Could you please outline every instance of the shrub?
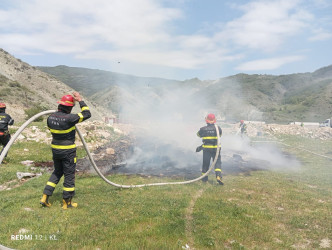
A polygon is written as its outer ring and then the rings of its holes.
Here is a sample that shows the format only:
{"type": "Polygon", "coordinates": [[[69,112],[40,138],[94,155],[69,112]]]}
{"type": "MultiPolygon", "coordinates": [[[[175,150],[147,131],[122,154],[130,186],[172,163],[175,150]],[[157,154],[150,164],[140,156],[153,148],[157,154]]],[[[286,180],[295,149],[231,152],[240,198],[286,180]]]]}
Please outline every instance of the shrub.
{"type": "MultiPolygon", "coordinates": [[[[27,119],[29,119],[33,116],[43,111],[48,110],[44,107],[39,105],[37,105],[33,107],[25,110],[24,111],[27,117],[27,119]]],[[[36,121],[43,121],[43,116],[40,117],[35,120],[36,121]]]]}
{"type": "Polygon", "coordinates": [[[9,85],[11,87],[20,87],[21,86],[18,82],[14,81],[16,82],[10,82],[9,85]]]}

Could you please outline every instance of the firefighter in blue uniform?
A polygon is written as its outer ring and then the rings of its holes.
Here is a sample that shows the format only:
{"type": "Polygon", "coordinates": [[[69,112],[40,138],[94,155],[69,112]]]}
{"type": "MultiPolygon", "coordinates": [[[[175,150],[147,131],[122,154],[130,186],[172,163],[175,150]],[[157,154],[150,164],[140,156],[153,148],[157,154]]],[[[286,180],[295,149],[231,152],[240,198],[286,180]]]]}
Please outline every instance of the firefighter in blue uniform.
{"type": "MultiPolygon", "coordinates": [[[[14,124],[14,120],[12,119],[10,115],[5,112],[6,108],[6,104],[4,103],[0,103],[0,144],[4,146],[3,147],[0,153],[1,154],[3,150],[6,146],[10,140],[11,138],[8,128],[8,125],[12,125],[14,124]]],[[[7,156],[6,154],[5,158],[7,156]]]]}
{"type": "MultiPolygon", "coordinates": [[[[202,148],[203,150],[203,155],[202,174],[206,173],[209,169],[211,160],[213,161],[214,157],[215,157],[218,145],[216,144],[218,143],[217,132],[214,124],[216,123],[215,115],[213,114],[208,114],[205,120],[207,124],[207,125],[203,127],[197,132],[197,136],[201,138],[202,138],[203,144],[203,145],[197,148],[196,151],[199,152],[202,148]]],[[[219,153],[215,166],[215,171],[217,182],[221,185],[223,185],[222,179],[221,168],[221,159],[220,150],[219,153]]],[[[220,137],[222,135],[222,131],[220,127],[218,126],[217,126],[219,133],[220,137]]],[[[208,176],[205,176],[202,180],[202,181],[207,182],[208,180],[208,176]]]]}
{"type": "Polygon", "coordinates": [[[51,204],[48,199],[52,195],[55,188],[62,176],[64,176],[63,191],[63,209],[74,207],[77,207],[77,203],[72,202],[72,199],[75,193],[75,181],[76,159],[76,152],[75,137],[76,131],[74,125],[92,117],[89,108],[82,99],[78,92],[74,92],[73,95],[66,95],[62,97],[60,101],[58,101],[58,111],[50,115],[47,120],[47,124],[52,136],[52,140],[51,145],[53,157],[54,167],[55,168],[46,185],[40,202],[42,206],[50,208],[51,204]],[[81,112],[77,114],[71,114],[71,111],[76,101],[80,104],[81,112]]]}

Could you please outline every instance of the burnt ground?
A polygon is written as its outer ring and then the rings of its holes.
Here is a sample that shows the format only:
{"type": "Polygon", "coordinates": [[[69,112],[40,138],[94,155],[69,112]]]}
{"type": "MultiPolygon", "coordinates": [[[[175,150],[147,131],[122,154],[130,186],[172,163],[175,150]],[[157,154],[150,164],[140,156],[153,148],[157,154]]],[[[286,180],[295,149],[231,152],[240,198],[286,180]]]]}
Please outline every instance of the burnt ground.
{"type": "MultiPolygon", "coordinates": [[[[202,158],[202,154],[197,154],[193,150],[184,151],[177,148],[173,145],[165,144],[158,144],[144,140],[144,143],[138,139],[127,138],[122,140],[109,143],[99,148],[92,153],[96,164],[103,174],[107,175],[117,173],[132,175],[153,176],[180,177],[191,179],[195,178],[201,175],[202,158]],[[115,149],[113,153],[110,149],[115,149]]],[[[222,152],[222,169],[224,175],[233,175],[240,174],[249,175],[253,171],[262,170],[268,163],[265,161],[253,159],[244,159],[239,152],[222,152]]],[[[77,170],[84,173],[95,172],[88,158],[78,160],[77,165],[77,170]]]]}
{"type": "MultiPolygon", "coordinates": [[[[192,150],[183,151],[173,145],[165,144],[158,144],[128,137],[121,140],[110,142],[100,147],[92,153],[94,159],[97,166],[104,175],[119,173],[130,175],[152,176],[181,177],[187,179],[191,179],[196,178],[201,175],[202,157],[202,153],[197,154],[192,150]]],[[[243,152],[221,151],[223,175],[249,175],[253,171],[264,170],[269,169],[270,162],[263,160],[253,159],[249,157],[243,152]]],[[[77,160],[77,173],[96,173],[87,157],[77,160]]],[[[53,162],[36,162],[34,166],[41,167],[47,167],[47,170],[53,171],[53,162]]],[[[285,157],[293,157],[286,154],[285,157]]]]}

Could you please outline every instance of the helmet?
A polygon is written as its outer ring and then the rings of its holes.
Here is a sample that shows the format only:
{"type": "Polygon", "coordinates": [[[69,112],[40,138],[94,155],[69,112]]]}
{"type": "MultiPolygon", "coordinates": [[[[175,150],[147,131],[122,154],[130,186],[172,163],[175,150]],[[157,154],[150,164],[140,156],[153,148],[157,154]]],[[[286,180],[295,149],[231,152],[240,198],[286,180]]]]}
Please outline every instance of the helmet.
{"type": "Polygon", "coordinates": [[[240,122],[241,124],[244,123],[244,120],[241,120],[240,122]]]}
{"type": "Polygon", "coordinates": [[[6,108],[6,104],[1,102],[0,104],[0,108],[6,108]]]}
{"type": "Polygon", "coordinates": [[[206,123],[212,124],[216,123],[215,115],[211,113],[207,115],[205,119],[206,123]]]}
{"type": "Polygon", "coordinates": [[[72,95],[64,95],[59,102],[58,100],[57,103],[58,103],[65,106],[72,106],[70,107],[74,106],[75,102],[74,104],[74,99],[72,95]]]}

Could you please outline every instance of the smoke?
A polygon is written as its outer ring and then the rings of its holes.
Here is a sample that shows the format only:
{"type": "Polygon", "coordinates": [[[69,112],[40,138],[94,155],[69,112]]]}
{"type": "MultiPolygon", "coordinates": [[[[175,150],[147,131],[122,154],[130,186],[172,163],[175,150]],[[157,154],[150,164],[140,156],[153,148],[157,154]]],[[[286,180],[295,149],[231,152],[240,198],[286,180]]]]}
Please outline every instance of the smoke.
{"type": "Polygon", "coordinates": [[[205,125],[205,117],[214,106],[203,96],[198,95],[198,89],[187,86],[175,84],[159,84],[161,85],[150,87],[149,85],[135,89],[132,88],[123,90],[120,118],[123,122],[128,122],[134,125],[133,135],[136,139],[134,153],[131,158],[127,160],[127,167],[133,168],[148,169],[155,172],[158,169],[164,169],[171,166],[174,169],[183,169],[200,171],[201,164],[201,156],[195,152],[196,147],[201,145],[201,139],[195,135],[201,127],[205,125]]]}
{"type": "Polygon", "coordinates": [[[266,142],[261,143],[253,141],[246,137],[237,136],[232,134],[222,136],[222,151],[227,155],[233,154],[237,154],[241,155],[242,159],[249,162],[255,162],[258,169],[261,169],[277,171],[294,171],[299,169],[300,163],[295,157],[284,152],[273,142],[265,143],[266,142]]]}
{"type": "MultiPolygon", "coordinates": [[[[127,122],[133,124],[135,128],[132,134],[136,139],[132,156],[126,162],[128,168],[151,173],[162,172],[172,167],[173,171],[185,169],[197,173],[201,172],[202,158],[202,153],[195,153],[196,147],[202,144],[201,139],[195,135],[200,127],[206,126],[204,117],[209,113],[215,113],[217,117],[222,118],[225,113],[230,115],[237,112],[244,103],[240,97],[232,103],[230,97],[223,93],[224,98],[220,98],[224,106],[223,110],[220,104],[216,106],[216,100],[205,94],[201,87],[195,87],[195,84],[187,84],[180,82],[154,85],[138,86],[133,85],[129,87],[122,88],[122,96],[121,111],[119,115],[122,122],[127,122]]],[[[258,169],[283,170],[296,167],[299,165],[297,161],[284,154],[275,145],[251,145],[249,141],[238,136],[224,133],[221,140],[224,167],[228,166],[226,161],[233,161],[232,156],[235,154],[241,155],[244,161],[257,163],[259,161],[258,169]]],[[[255,109],[250,112],[257,112],[255,109]]],[[[223,124],[219,125],[223,128],[223,124]]]]}
{"type": "Polygon", "coordinates": [[[133,95],[128,95],[127,90],[124,96],[127,96],[123,100],[120,116],[123,120],[134,124],[137,129],[134,131],[134,135],[139,138],[153,144],[170,144],[182,150],[195,150],[198,142],[196,135],[200,125],[204,126],[204,118],[208,112],[212,109],[213,105],[207,101],[208,99],[202,96],[195,95],[197,91],[196,89],[184,86],[176,87],[173,85],[161,85],[153,88],[147,87],[136,91],[130,90],[133,95]]]}

